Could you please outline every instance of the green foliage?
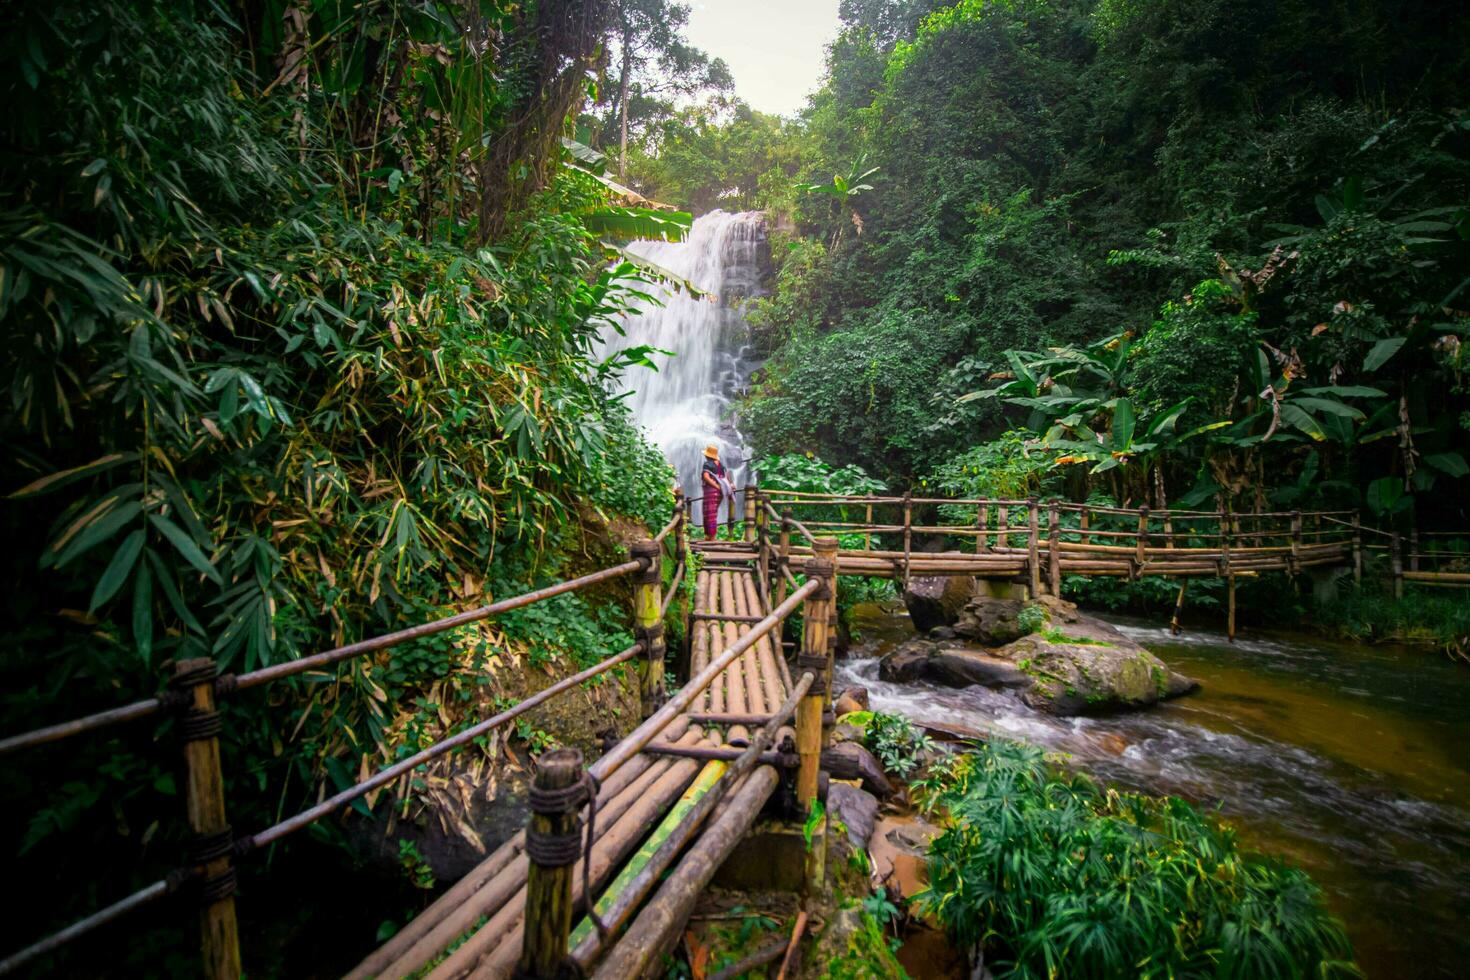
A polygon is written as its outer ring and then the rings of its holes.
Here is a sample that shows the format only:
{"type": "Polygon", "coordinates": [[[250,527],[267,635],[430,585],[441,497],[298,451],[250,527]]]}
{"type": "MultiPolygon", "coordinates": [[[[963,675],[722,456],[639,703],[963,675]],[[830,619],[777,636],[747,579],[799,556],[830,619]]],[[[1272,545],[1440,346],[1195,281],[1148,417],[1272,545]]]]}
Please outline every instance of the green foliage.
{"type": "Polygon", "coordinates": [[[1365,583],[1362,588],[1345,587],[1334,601],[1318,604],[1310,611],[1314,620],[1335,635],[1357,641],[1391,641],[1429,643],[1460,659],[1470,658],[1470,608],[1461,596],[1447,590],[1420,589],[1409,585],[1400,599],[1395,599],[1389,590],[1365,583]]]}
{"type": "Polygon", "coordinates": [[[844,29],[830,50],[827,82],[787,138],[791,149],[765,185],[831,186],[831,175],[881,168],[881,193],[765,196],[797,229],[778,239],[776,291],[754,307],[761,344],[773,354],[751,389],[743,422],[758,451],[851,460],[895,486],[956,465],[955,458],[1021,426],[1083,472],[1064,473],[1069,497],[1102,488],[1123,502],[1179,498],[1179,485],[1242,507],[1266,507],[1281,489],[1324,506],[1377,505],[1384,522],[1451,518],[1468,445],[1461,321],[1470,249],[1470,127],[1463,110],[1464,47],[1451,44],[1440,18],[1290,1],[1257,13],[1251,32],[1233,30],[1235,11],[1223,2],[938,3],[857,0],[842,7],[844,29]],[[1390,502],[1388,479],[1404,492],[1390,502]]]}
{"type": "MultiPolygon", "coordinates": [[[[188,3],[67,3],[19,6],[3,41],[7,90],[26,93],[6,120],[0,206],[0,379],[7,409],[0,421],[8,467],[4,709],[15,731],[156,692],[162,662],[201,655],[232,671],[251,669],[526,590],[603,559],[602,524],[617,517],[664,523],[673,475],[610,391],[625,363],[594,358],[596,331],[646,287],[651,273],[616,258],[602,239],[650,232],[677,238],[688,217],[633,208],[560,142],[565,117],[580,101],[608,5],[591,3],[568,29],[546,33],[519,3],[481,3],[471,29],[442,7],[367,3],[345,18],[331,5],[267,6],[239,24],[221,7],[188,3]]],[[[358,660],[228,707],[225,752],[233,820],[260,826],[478,717],[500,657],[595,659],[627,642],[626,603],[596,595],[563,598],[485,630],[466,629],[358,660]]],[[[75,755],[42,759],[7,784],[11,828],[51,879],[120,881],[168,869],[180,831],[172,782],[150,768],[160,733],[151,726],[77,744],[75,755]],[[115,863],[78,867],[101,850],[115,863]]],[[[37,935],[98,897],[79,890],[39,903],[17,930],[37,935]]]]}
{"type": "Polygon", "coordinates": [[[1017,616],[1017,624],[1023,635],[1027,635],[1039,632],[1044,628],[1047,622],[1046,608],[1036,603],[1027,603],[1020,611],[1017,616]]]}
{"type": "Polygon", "coordinates": [[[904,716],[874,712],[864,722],[863,743],[881,762],[885,770],[901,778],[906,778],[923,764],[926,754],[933,749],[932,739],[904,716]]]}
{"type": "Polygon", "coordinates": [[[993,742],[950,764],[927,785],[927,806],[946,815],[947,827],[929,848],[930,886],[917,900],[944,923],[960,945],[986,944],[988,965],[1001,976],[1087,975],[1281,977],[1358,975],[1343,928],[1327,913],[1320,890],[1305,873],[1277,861],[1242,854],[1234,831],[1181,800],[1117,792],[1049,764],[1039,749],[993,742]]]}
{"type": "Polygon", "coordinates": [[[426,860],[414,842],[408,839],[399,839],[399,865],[416,889],[431,890],[436,887],[437,881],[426,860]]]}
{"type": "Polygon", "coordinates": [[[1026,430],[1010,430],[989,441],[975,446],[942,462],[925,481],[942,495],[960,498],[1025,499],[1041,495],[1057,481],[1052,471],[1057,455],[1026,430]]]}
{"type": "Polygon", "coordinates": [[[858,496],[883,493],[886,488],[883,483],[868,476],[859,466],[850,463],[836,468],[811,454],[762,457],[755,465],[764,489],[858,496]]]}

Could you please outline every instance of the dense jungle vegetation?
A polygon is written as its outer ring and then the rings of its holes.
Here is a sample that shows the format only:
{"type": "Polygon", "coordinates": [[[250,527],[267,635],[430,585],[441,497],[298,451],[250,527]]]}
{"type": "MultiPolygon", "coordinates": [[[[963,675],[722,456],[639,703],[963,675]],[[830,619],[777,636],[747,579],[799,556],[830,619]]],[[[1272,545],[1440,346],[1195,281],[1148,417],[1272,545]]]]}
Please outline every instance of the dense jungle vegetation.
{"type": "Polygon", "coordinates": [[[633,156],[633,179],[653,196],[694,206],[768,207],[779,231],[775,292],[751,312],[770,357],[741,419],[761,453],[810,453],[837,464],[855,463],[895,486],[929,483],[954,492],[1104,494],[1121,503],[1243,509],[1362,506],[1385,519],[1463,525],[1470,419],[1462,344],[1470,270],[1470,116],[1466,116],[1467,15],[1452,3],[1279,2],[1244,8],[1211,0],[1016,0],[844,0],[825,82],[797,120],[695,109],[649,130],[646,156],[633,156]]]}
{"type": "MultiPolygon", "coordinates": [[[[204,656],[238,672],[439,616],[608,563],[618,548],[609,523],[667,520],[672,471],[635,429],[608,385],[638,354],[600,360],[591,341],[648,277],[619,254],[618,240],[683,233],[688,214],[642,209],[567,124],[601,90],[620,5],[613,2],[313,3],[168,0],[101,3],[5,4],[3,153],[0,157],[0,380],[5,390],[4,710],[8,734],[155,693],[170,660],[204,656]]],[[[224,747],[231,818],[239,832],[266,825],[478,718],[525,685],[520,664],[588,663],[631,642],[625,595],[566,596],[522,613],[229,702],[224,747]]],[[[6,934],[26,941],[110,902],[177,863],[183,809],[168,724],[143,723],[8,760],[3,798],[13,880],[32,883],[6,934]]],[[[174,936],[137,921],[135,940],[70,952],[50,969],[130,975],[191,973],[196,951],[181,917],[174,936]]],[[[260,970],[310,910],[271,903],[246,868],[245,926],[260,970]],[[257,941],[269,925],[281,943],[257,941]]],[[[454,787],[429,777],[376,796],[377,815],[460,820],[454,787]]],[[[305,935],[293,961],[304,969],[315,954],[305,935]]],[[[407,852],[404,864],[423,883],[419,856],[407,852]]]]}

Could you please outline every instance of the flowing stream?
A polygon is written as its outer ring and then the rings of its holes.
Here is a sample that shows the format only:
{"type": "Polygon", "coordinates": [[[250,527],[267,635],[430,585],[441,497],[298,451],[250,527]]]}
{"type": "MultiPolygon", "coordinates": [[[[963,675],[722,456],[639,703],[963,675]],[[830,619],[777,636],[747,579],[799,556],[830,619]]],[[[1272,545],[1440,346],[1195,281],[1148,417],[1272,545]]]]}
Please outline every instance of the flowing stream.
{"type": "Polygon", "coordinates": [[[699,470],[704,447],[717,445],[734,486],[742,484],[747,451],[731,413],[732,402],[746,384],[754,364],[747,351],[748,329],[740,310],[740,302],[759,293],[767,246],[764,216],[759,212],[729,213],[717,210],[696,218],[684,243],[645,241],[632,243],[629,249],[690,282],[707,295],[695,297],[685,290],[660,289],[657,302],[639,301],[638,312],[619,321],[622,333],[605,326],[600,339],[605,353],[645,345],[671,352],[672,357],[655,356],[659,371],[634,369],[623,380],[635,419],[674,466],[687,493],[700,496],[699,470]]]}
{"type": "Polygon", "coordinates": [[[1364,970],[1370,978],[1463,977],[1470,956],[1470,729],[1470,669],[1423,650],[1341,644],[1295,636],[1245,636],[1232,646],[1219,633],[1191,631],[1177,638],[1151,622],[1115,619],[1115,624],[1174,668],[1202,683],[1198,694],[1136,714],[1094,719],[1059,719],[1032,711],[1006,695],[977,687],[959,690],[921,684],[890,685],[877,679],[877,657],[912,635],[904,612],[867,605],[856,610],[853,656],[838,666],[842,682],[868,687],[873,708],[1019,738],[1070,754],[1076,764],[1107,780],[1140,790],[1178,795],[1220,811],[1251,849],[1285,858],[1307,869],[1324,888],[1333,911],[1345,922],[1364,970]]]}

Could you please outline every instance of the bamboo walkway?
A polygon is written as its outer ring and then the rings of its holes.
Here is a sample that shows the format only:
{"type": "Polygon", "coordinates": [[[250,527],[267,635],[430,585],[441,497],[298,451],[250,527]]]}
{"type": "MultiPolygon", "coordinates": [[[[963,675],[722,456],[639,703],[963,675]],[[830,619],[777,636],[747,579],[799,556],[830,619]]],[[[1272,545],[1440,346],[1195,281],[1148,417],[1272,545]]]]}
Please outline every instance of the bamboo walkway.
{"type": "MultiPolygon", "coordinates": [[[[654,973],[677,942],[699,896],[763,811],[777,811],[791,828],[818,812],[826,774],[843,776],[841,757],[821,751],[830,741],[837,576],[890,577],[906,584],[920,576],[965,576],[1002,582],[1024,596],[1061,595],[1063,575],[1177,579],[1176,622],[1191,578],[1220,578],[1226,584],[1228,633],[1234,637],[1236,579],[1273,572],[1381,577],[1399,595],[1405,584],[1470,587],[1470,559],[1456,535],[1438,532],[1369,528],[1355,512],[1234,513],[1120,508],[1029,500],[854,496],[748,489],[724,541],[689,541],[697,501],[676,496],[673,518],[656,536],[631,544],[629,560],[438,619],[236,675],[209,659],[177,661],[158,695],[0,739],[0,756],[169,715],[185,760],[188,843],[169,873],[1,960],[0,975],[11,973],[169,896],[193,897],[207,980],[238,980],[244,970],[235,914],[236,865],[281,840],[501,728],[551,699],[611,670],[637,667],[642,722],[586,766],[577,749],[552,749],[536,759],[528,825],[348,974],[350,978],[424,976],[435,978],[586,975],[611,980],[654,973]],[[218,704],[291,677],[323,670],[566,594],[613,581],[632,584],[634,643],[494,715],[475,722],[268,827],[240,835],[230,826],[220,740],[228,734],[218,704]],[[686,641],[669,661],[664,623],[678,620],[686,641]],[[677,686],[665,683],[666,660],[679,673],[677,686]],[[783,649],[787,632],[801,637],[794,651],[783,649]],[[799,611],[801,630],[784,628],[799,611]]],[[[821,888],[826,832],[818,820],[800,872],[805,890],[821,888]]]]}
{"type": "MultiPolygon", "coordinates": [[[[752,733],[787,701],[793,691],[788,667],[777,646],[780,637],[767,632],[716,675],[709,687],[697,695],[690,710],[673,717],[646,748],[603,783],[596,797],[595,838],[585,881],[599,897],[596,908],[605,924],[629,885],[647,866],[649,855],[681,825],[690,842],[659,895],[618,942],[600,948],[592,919],[581,917],[571,935],[572,960],[593,977],[635,976],[680,934],[685,918],[668,914],[693,881],[700,891],[760,812],[779,783],[777,766],[763,762],[740,780],[708,817],[708,832],[695,838],[687,822],[695,803],[726,770],[731,758],[752,744],[752,733]]],[[[511,977],[522,953],[529,862],[524,831],[511,839],[348,975],[350,979],[411,976],[427,967],[430,980],[511,977]]],[[[690,625],[690,673],[698,675],[769,613],[749,563],[714,562],[696,575],[690,625]]],[[[572,902],[581,903],[585,884],[582,858],[572,868],[572,902]]],[[[776,743],[794,749],[794,730],[783,725],[776,733],[776,743]]]]}

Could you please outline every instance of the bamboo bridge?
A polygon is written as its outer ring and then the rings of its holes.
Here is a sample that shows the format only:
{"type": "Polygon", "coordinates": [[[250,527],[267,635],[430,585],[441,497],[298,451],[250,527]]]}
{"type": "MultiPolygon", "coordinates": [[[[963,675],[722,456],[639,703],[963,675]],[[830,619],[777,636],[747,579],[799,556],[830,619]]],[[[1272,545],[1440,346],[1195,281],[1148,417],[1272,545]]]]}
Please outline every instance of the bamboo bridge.
{"type": "MultiPolygon", "coordinates": [[[[142,907],[186,895],[198,909],[205,975],[211,980],[237,980],[244,973],[235,913],[236,863],[381,789],[592,678],[625,665],[638,671],[643,721],[587,765],[576,748],[543,752],[534,768],[528,824],[350,972],[347,977],[638,977],[656,970],[680,937],[695,902],[758,821],[813,834],[811,845],[788,851],[798,889],[807,894],[823,887],[827,837],[819,816],[829,773],[843,777],[840,758],[823,755],[830,738],[838,576],[964,576],[1002,582],[1028,595],[1059,594],[1063,576],[1168,577],[1183,582],[1201,576],[1226,580],[1232,636],[1236,577],[1324,568],[1349,569],[1356,580],[1383,554],[1396,592],[1407,582],[1470,586],[1470,573],[1444,552],[1365,527],[1353,512],[1240,514],[1099,507],[1054,502],[833,495],[749,489],[727,540],[691,542],[688,526],[698,500],[678,500],[672,520],[653,538],[634,543],[627,562],[435,621],[239,675],[220,673],[211,659],[179,662],[165,691],[153,698],[0,740],[0,755],[144,719],[174,714],[187,770],[188,847],[172,873],[0,962],[0,973],[11,972],[142,907]],[[228,822],[219,742],[225,728],[216,703],[282,679],[324,669],[597,584],[624,578],[633,583],[634,644],[268,828],[238,836],[228,822]],[[674,616],[682,622],[683,649],[668,651],[663,627],[674,616]],[[666,661],[681,682],[670,691],[666,661]]],[[[791,957],[806,920],[800,917],[788,943],[769,958],[791,957]]]]}

